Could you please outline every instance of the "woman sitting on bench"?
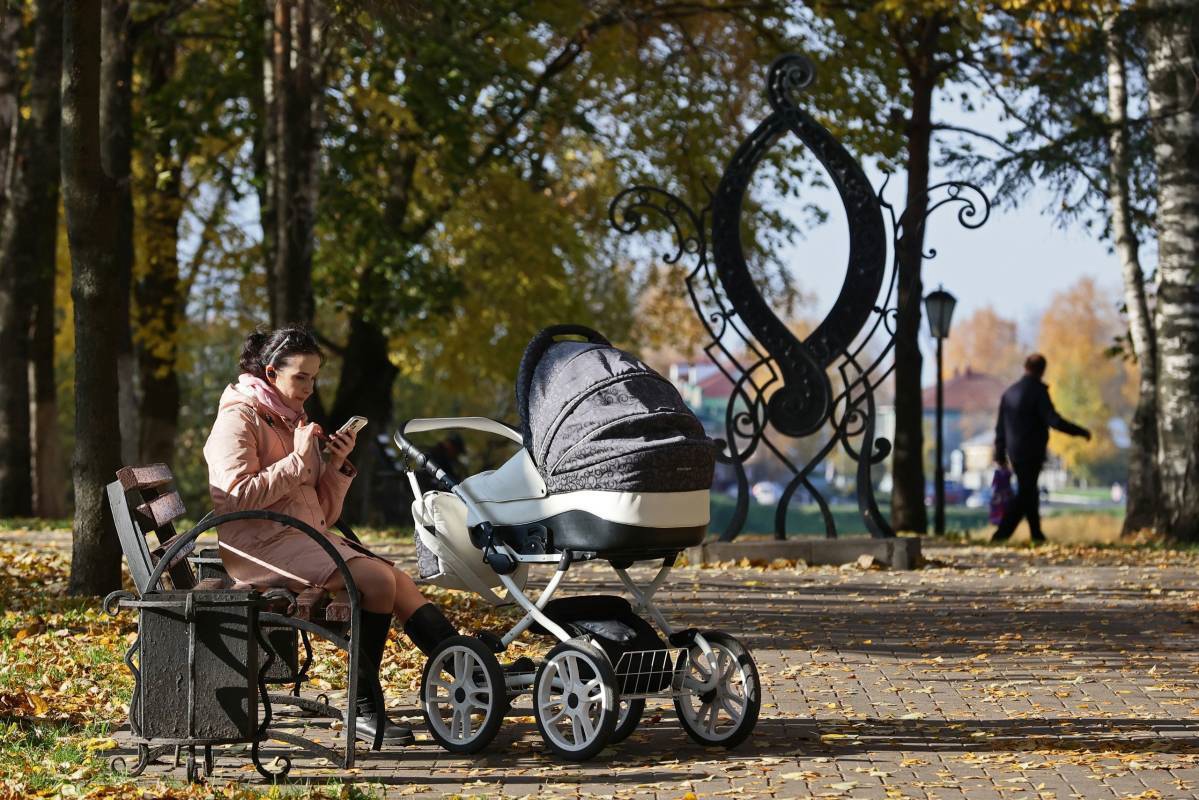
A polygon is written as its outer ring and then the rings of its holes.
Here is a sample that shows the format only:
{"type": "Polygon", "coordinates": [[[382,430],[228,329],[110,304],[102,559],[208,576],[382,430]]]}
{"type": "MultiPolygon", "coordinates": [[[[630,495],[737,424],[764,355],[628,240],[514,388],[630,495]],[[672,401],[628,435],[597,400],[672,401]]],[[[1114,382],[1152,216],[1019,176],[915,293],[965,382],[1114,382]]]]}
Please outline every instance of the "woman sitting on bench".
{"type": "MultiPolygon", "coordinates": [[[[312,393],[324,356],[313,335],[303,328],[293,327],[267,333],[253,332],[244,343],[238,380],[223,391],[217,417],[203,452],[209,468],[210,491],[217,514],[258,508],[292,516],[323,532],[338,520],[346,492],[357,471],[346,459],[355,445],[356,433],[341,433],[325,438],[319,426],[307,420],[303,404],[312,393]],[[323,460],[320,451],[327,443],[328,461],[323,460]]],[[[422,595],[411,578],[388,561],[335,533],[324,533],[346,562],[361,596],[360,659],[378,669],[393,616],[401,620],[406,634],[422,652],[429,656],[438,644],[458,632],[438,608],[422,595]]],[[[219,526],[221,560],[231,577],[259,588],[283,587],[296,592],[314,586],[333,592],[344,589],[344,580],[320,545],[300,530],[264,520],[241,520],[219,526]]],[[[358,699],[358,736],[371,741],[379,723],[385,726],[384,738],[392,742],[411,743],[412,730],[391,722],[369,694],[358,699]]]]}

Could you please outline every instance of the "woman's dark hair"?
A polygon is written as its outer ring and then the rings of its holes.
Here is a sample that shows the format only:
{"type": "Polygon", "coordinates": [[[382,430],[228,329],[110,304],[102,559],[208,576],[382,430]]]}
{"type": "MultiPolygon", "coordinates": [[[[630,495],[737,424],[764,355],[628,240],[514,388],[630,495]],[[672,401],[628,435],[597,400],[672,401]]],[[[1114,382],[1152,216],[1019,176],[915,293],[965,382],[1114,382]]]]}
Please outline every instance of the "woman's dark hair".
{"type": "Polygon", "coordinates": [[[272,331],[255,331],[248,336],[244,343],[239,362],[240,371],[265,379],[267,366],[279,366],[288,356],[314,354],[319,356],[323,365],[324,354],[311,331],[303,326],[294,325],[272,331]]]}

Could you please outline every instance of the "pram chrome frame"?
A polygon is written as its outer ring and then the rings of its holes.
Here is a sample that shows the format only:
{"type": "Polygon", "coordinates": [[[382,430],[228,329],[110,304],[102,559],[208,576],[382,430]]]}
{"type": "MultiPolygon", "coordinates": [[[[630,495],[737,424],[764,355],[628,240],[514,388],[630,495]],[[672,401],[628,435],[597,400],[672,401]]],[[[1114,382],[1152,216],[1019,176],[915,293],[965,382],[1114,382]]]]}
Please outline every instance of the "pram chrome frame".
{"type": "MultiPolygon", "coordinates": [[[[636,691],[620,695],[617,704],[622,713],[617,727],[623,728],[629,701],[642,703],[649,696],[672,696],[685,731],[702,744],[722,744],[722,740],[708,740],[683,718],[684,695],[707,698],[704,708],[713,703],[712,696],[725,697],[717,691],[729,676],[718,667],[721,656],[700,630],[676,630],[653,600],[673,569],[677,553],[662,558],[662,564],[647,585],[640,587],[628,572],[628,565],[610,565],[633,600],[633,613],[647,613],[671,646],[661,651],[630,651],[624,656],[662,652],[671,654],[671,679],[668,687],[658,691],[636,691]],[[692,675],[692,662],[699,655],[707,666],[699,668],[702,680],[692,675]],[[690,654],[691,645],[699,650],[699,654],[690,654]]],[[[559,588],[567,571],[574,562],[605,558],[595,552],[567,549],[553,553],[520,553],[505,541],[493,541],[490,546],[516,564],[556,564],[556,571],[533,601],[510,575],[494,570],[501,584],[507,591],[505,601],[517,604],[525,613],[498,641],[501,653],[536,622],[563,644],[584,645],[607,662],[609,656],[587,637],[574,636],[544,611],[559,588]]],[[[487,521],[489,516],[462,487],[406,438],[408,434],[456,429],[470,430],[499,435],[523,447],[522,435],[506,424],[484,417],[440,417],[408,420],[393,437],[403,457],[401,468],[407,474],[415,499],[424,495],[415,474],[423,469],[462,502],[472,518],[487,521]]],[[[756,722],[760,699],[757,673],[749,654],[733,639],[715,631],[708,634],[732,642],[744,655],[732,655],[746,686],[741,708],[750,730],[756,722]]],[[[509,700],[527,692],[536,693],[534,672],[505,673],[504,682],[509,700]]],[[[745,738],[739,729],[738,735],[730,737],[729,747],[745,738]]],[[[708,731],[712,732],[717,712],[713,710],[708,731]]],[[[487,592],[493,601],[499,599],[493,592],[487,592]]],[[[611,667],[617,669],[623,658],[611,667]]],[[[728,657],[728,646],[721,653],[728,657]]]]}

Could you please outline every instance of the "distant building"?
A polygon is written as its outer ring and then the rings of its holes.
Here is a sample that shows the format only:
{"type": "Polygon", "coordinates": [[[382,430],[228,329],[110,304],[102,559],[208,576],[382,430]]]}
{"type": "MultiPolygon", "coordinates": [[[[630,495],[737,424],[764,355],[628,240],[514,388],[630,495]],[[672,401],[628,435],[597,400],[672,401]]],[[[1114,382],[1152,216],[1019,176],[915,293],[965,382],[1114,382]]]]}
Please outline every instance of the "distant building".
{"type": "MultiPolygon", "coordinates": [[[[943,386],[943,453],[947,479],[960,481],[967,489],[974,489],[989,484],[991,474],[994,428],[1000,399],[1009,383],[993,375],[976,371],[969,367],[944,378],[943,386]]],[[[934,458],[936,413],[936,388],[934,384],[923,389],[922,397],[925,444],[930,461],[934,458]]],[[[894,406],[886,405],[879,408],[878,434],[894,441],[894,406]]]]}
{"type": "Polygon", "coordinates": [[[728,400],[733,390],[733,385],[716,364],[710,361],[693,363],[674,363],[669,368],[669,378],[679,390],[684,401],[701,421],[708,435],[717,438],[725,438],[725,419],[728,400]]]}

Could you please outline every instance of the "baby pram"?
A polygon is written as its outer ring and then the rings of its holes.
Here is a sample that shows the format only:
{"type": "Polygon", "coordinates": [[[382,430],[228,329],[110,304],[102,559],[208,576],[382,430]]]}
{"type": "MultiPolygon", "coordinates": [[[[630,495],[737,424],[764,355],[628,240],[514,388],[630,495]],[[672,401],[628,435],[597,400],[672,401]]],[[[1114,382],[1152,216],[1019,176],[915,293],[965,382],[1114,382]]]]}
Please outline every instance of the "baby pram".
{"type": "Polygon", "coordinates": [[[395,435],[416,499],[413,505],[420,578],[439,585],[474,591],[494,604],[515,603],[527,613],[503,636],[458,636],[444,643],[425,663],[420,702],[432,737],[451,752],[474,753],[490,743],[515,698],[530,692],[536,725],[549,750],[571,760],[584,760],[634,732],[649,696],[670,696],[685,732],[702,745],[736,746],[754,730],[761,703],[756,665],[747,649],[725,632],[674,629],[653,601],[682,549],[702,542],[709,518],[709,491],[717,449],[671,383],[591,330],[580,326],[554,326],[539,333],[525,350],[516,385],[522,431],[483,417],[412,419],[395,435]],[[456,484],[405,437],[412,434],[454,428],[495,433],[521,445],[521,449],[498,469],[475,474],[456,484]],[[613,594],[553,598],[572,564],[592,560],[609,561],[634,603],[613,594]],[[496,657],[526,630],[558,639],[542,662],[501,666],[496,657]],[[538,564],[557,566],[535,601],[524,594],[529,569],[538,564]],[[627,571],[635,562],[659,561],[661,566],[648,584],[638,585],[627,571]],[[419,492],[414,471],[430,472],[445,491],[419,492]],[[563,336],[579,336],[586,341],[558,341],[563,336]]]}

